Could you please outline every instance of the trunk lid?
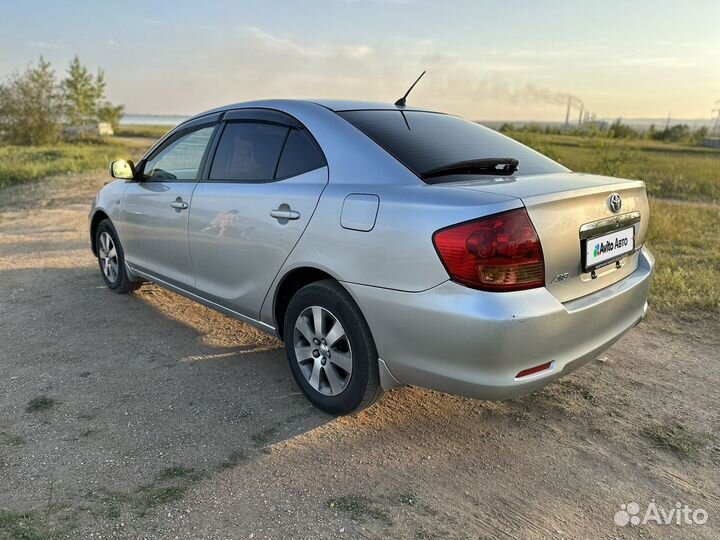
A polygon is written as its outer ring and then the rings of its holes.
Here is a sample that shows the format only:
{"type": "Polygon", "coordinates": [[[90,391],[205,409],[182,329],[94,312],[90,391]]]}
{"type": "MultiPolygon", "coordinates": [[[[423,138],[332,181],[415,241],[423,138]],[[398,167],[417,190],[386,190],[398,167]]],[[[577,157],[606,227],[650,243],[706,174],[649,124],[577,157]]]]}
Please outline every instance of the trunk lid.
{"type": "Polygon", "coordinates": [[[445,186],[515,197],[522,201],[541,241],[545,265],[545,286],[559,301],[566,302],[595,292],[629,275],[637,268],[640,250],[645,240],[649,218],[649,209],[644,182],[578,173],[555,174],[498,178],[482,178],[460,183],[441,184],[445,186]],[[634,227],[634,251],[620,259],[619,264],[614,263],[598,268],[593,272],[583,270],[583,238],[592,238],[634,227]],[[622,205],[618,212],[610,210],[609,198],[615,192],[621,197],[622,205]]]}

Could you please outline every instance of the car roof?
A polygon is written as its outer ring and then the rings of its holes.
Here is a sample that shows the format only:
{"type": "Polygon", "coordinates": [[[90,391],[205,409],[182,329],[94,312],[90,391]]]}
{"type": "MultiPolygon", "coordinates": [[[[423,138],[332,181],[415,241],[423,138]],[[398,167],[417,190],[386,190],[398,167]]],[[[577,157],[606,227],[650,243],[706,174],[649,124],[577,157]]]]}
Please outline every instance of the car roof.
{"type": "Polygon", "coordinates": [[[411,106],[397,106],[393,103],[366,101],[322,99],[267,99],[230,104],[212,109],[193,116],[184,122],[183,124],[195,119],[209,114],[218,113],[235,109],[246,108],[270,108],[283,110],[283,104],[294,103],[306,103],[318,105],[335,112],[362,110],[391,110],[414,111],[436,112],[428,109],[411,106]]]}
{"type": "Polygon", "coordinates": [[[398,106],[393,103],[367,101],[343,100],[320,99],[318,100],[306,100],[323,106],[336,112],[359,110],[401,110],[405,111],[418,110],[424,111],[429,109],[420,108],[412,106],[398,106]]]}

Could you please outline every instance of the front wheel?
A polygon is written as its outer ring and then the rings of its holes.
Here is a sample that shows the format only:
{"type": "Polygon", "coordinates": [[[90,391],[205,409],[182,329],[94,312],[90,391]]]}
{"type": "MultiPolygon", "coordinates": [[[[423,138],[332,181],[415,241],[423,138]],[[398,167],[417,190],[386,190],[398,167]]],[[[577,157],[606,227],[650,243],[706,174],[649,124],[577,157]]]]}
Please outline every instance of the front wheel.
{"type": "Polygon", "coordinates": [[[318,407],[331,414],[346,414],[371,406],[383,393],[379,381],[377,351],[369,328],[359,308],[347,291],[335,281],[325,280],[305,286],[291,299],[286,312],[283,332],[287,356],[294,378],[309,400],[318,407]]]}
{"type": "Polygon", "coordinates": [[[98,261],[104,282],[111,291],[120,294],[128,293],[136,289],[141,283],[129,280],[125,267],[124,258],[124,253],[114,228],[109,220],[105,219],[99,223],[96,232],[96,248],[98,261]]]}

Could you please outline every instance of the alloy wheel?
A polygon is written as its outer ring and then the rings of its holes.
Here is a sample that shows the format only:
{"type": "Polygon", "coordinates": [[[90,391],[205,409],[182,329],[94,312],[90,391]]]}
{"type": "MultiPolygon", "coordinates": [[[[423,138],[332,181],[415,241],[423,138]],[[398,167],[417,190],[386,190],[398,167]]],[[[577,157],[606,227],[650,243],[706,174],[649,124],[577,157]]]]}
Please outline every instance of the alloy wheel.
{"type": "Polygon", "coordinates": [[[114,283],[118,280],[119,264],[117,250],[111,235],[107,232],[102,232],[99,238],[98,255],[103,273],[110,283],[114,283]]]}
{"type": "Polygon", "coordinates": [[[353,364],[350,343],[343,327],[339,320],[328,310],[319,306],[310,306],[301,312],[295,323],[293,342],[296,360],[302,373],[312,388],[324,395],[333,396],[340,394],[346,387],[351,377],[353,364]]]}

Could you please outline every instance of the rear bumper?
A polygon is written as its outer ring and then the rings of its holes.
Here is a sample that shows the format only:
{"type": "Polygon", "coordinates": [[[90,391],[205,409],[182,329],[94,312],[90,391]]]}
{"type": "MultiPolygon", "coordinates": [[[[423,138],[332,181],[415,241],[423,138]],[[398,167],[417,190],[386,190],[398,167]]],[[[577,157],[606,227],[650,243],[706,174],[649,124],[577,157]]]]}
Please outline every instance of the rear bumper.
{"type": "Polygon", "coordinates": [[[644,318],[647,308],[647,297],[655,260],[646,248],[642,248],[637,269],[627,277],[603,289],[573,301],[561,303],[544,288],[507,293],[490,293],[473,290],[449,281],[424,292],[410,293],[344,283],[359,304],[370,326],[380,355],[392,375],[398,382],[481,399],[501,400],[531,392],[566,374],[599,355],[644,318]],[[552,367],[536,374],[516,379],[519,372],[547,362],[552,362],[552,367]]]}

